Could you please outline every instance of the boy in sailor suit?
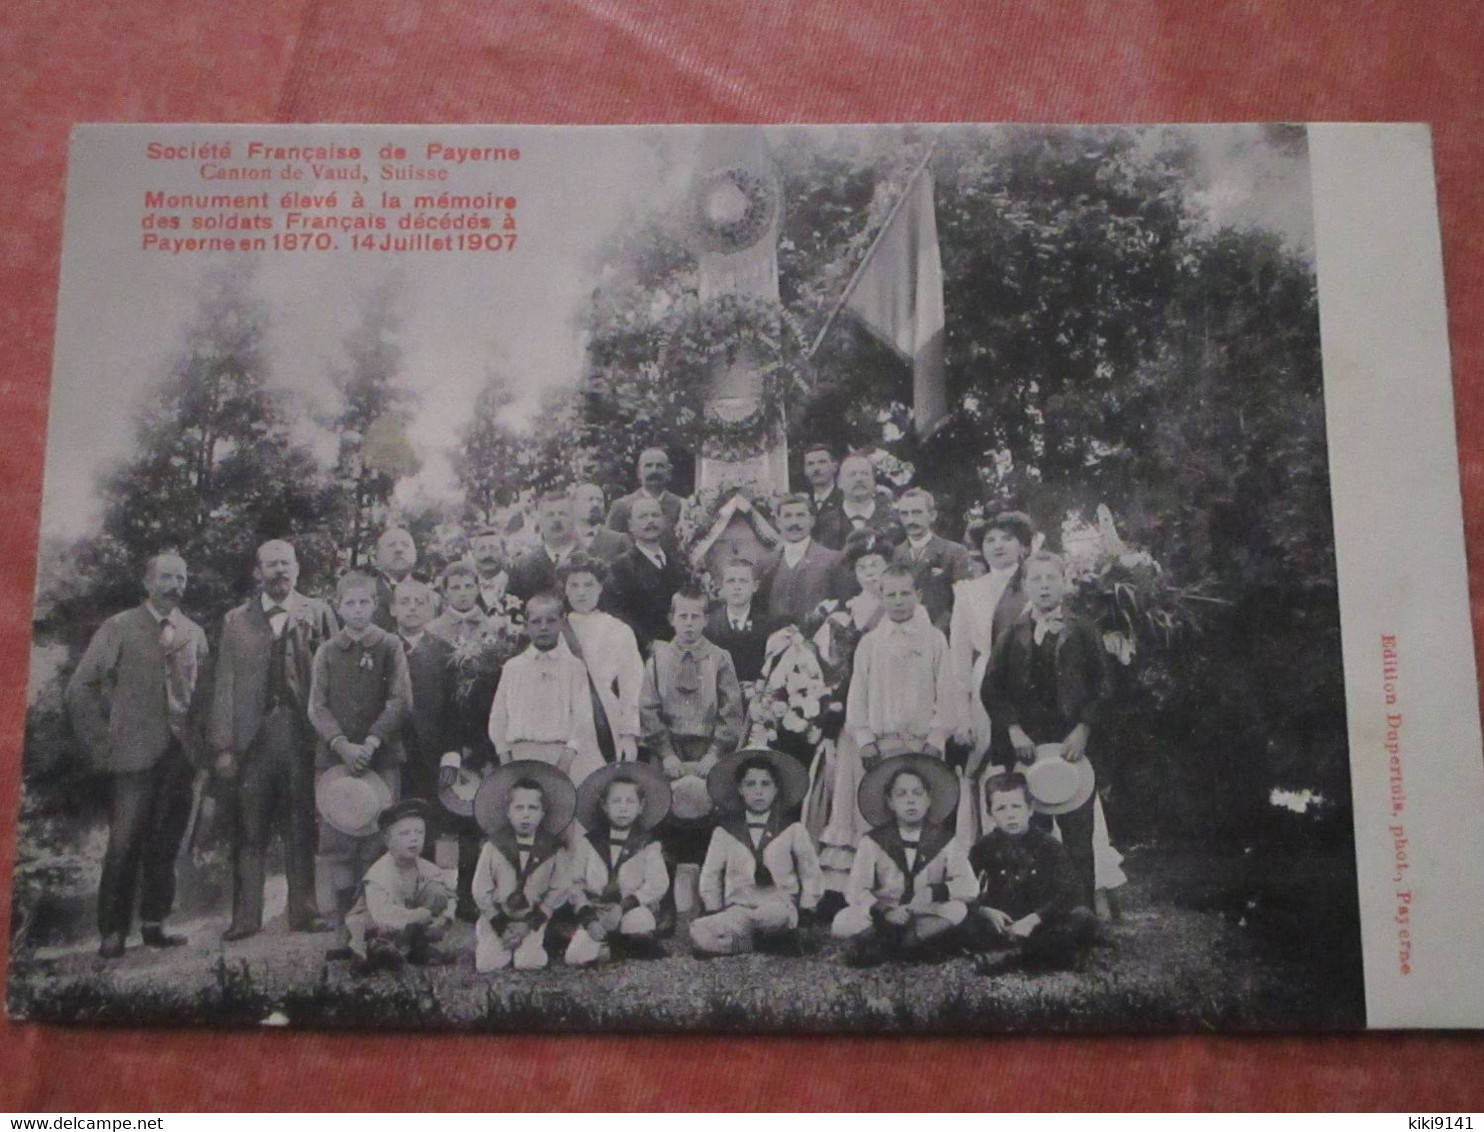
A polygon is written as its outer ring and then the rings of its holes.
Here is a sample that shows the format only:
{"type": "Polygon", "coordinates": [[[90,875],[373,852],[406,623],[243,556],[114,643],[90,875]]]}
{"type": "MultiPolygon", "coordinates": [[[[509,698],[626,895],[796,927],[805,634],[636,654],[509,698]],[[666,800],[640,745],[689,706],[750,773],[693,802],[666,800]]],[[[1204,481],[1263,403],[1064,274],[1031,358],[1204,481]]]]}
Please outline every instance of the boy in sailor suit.
{"type": "Polygon", "coordinates": [[[658,957],[657,937],[673,929],[673,910],[664,906],[670,880],[659,843],[652,832],[668,813],[671,790],[664,776],[645,763],[611,764],[589,777],[578,791],[578,820],[588,833],[576,842],[569,909],[578,925],[564,953],[567,965],[580,966],[609,960],[615,956],[658,957]]]}
{"type": "Polygon", "coordinates": [[[572,818],[576,792],[567,776],[549,764],[529,759],[505,764],[487,778],[475,799],[475,816],[488,838],[481,850],[472,882],[472,896],[477,907],[475,969],[483,973],[510,967],[520,970],[544,968],[548,962],[544,936],[550,917],[566,903],[571,887],[571,861],[561,837],[572,818]]]}
{"type": "Polygon", "coordinates": [[[746,749],[722,759],[708,776],[708,787],[722,819],[713,832],[699,880],[700,897],[706,913],[691,924],[690,935],[698,956],[745,954],[762,943],[791,939],[801,924],[813,922],[815,909],[823,893],[823,876],[814,846],[801,822],[790,822],[783,816],[795,810],[808,788],[807,773],[797,761],[767,749],[746,749]]]}
{"type": "Polygon", "coordinates": [[[950,820],[957,806],[959,789],[956,775],[939,758],[906,754],[884,760],[867,774],[860,787],[859,804],[872,829],[860,843],[846,888],[847,907],[834,918],[832,935],[850,941],[845,962],[857,966],[875,965],[889,958],[931,954],[929,944],[965,921],[968,903],[979,891],[963,847],[954,837],[950,820]]]}

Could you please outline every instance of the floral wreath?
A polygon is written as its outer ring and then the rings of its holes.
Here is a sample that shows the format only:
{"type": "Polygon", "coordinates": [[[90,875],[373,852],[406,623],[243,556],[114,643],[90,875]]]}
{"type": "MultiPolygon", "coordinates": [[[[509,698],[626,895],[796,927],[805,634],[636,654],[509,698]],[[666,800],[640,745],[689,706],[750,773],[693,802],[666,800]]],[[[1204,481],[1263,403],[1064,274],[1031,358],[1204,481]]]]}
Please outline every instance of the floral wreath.
{"type": "Polygon", "coordinates": [[[777,221],[780,213],[781,198],[775,179],[738,166],[733,166],[712,171],[698,181],[694,197],[694,221],[702,250],[733,255],[757,244],[777,221]],[[723,221],[706,214],[707,203],[716,189],[729,184],[743,195],[745,206],[742,213],[736,220],[723,221]]]}
{"type": "Polygon", "coordinates": [[[783,357],[782,332],[790,327],[780,303],[730,293],[686,309],[660,335],[657,368],[699,395],[703,376],[718,359],[731,359],[742,346],[752,345],[758,357],[762,383],[757,406],[741,419],[725,419],[713,413],[697,412],[701,423],[701,451],[709,458],[739,461],[759,455],[778,439],[788,388],[800,382],[794,369],[783,357]]]}

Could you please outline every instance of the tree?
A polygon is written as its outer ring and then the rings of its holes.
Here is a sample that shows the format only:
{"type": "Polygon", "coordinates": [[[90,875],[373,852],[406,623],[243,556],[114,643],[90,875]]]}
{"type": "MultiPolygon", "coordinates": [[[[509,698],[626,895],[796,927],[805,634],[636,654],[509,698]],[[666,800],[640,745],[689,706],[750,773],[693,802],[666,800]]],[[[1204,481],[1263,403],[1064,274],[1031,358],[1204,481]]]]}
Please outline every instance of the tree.
{"type": "Polygon", "coordinates": [[[454,472],[464,492],[466,510],[477,523],[494,523],[499,512],[515,503],[518,493],[532,481],[537,445],[529,430],[522,430],[511,423],[510,414],[518,400],[511,380],[492,368],[476,399],[472,415],[459,431],[459,444],[448,453],[454,472]]]}
{"type": "Polygon", "coordinates": [[[331,375],[342,402],[338,412],[328,423],[338,440],[338,453],[332,477],[337,490],[336,516],[342,558],[347,566],[365,565],[379,532],[388,520],[391,499],[399,480],[416,474],[422,464],[407,435],[416,395],[398,384],[404,360],[399,335],[404,317],[399,307],[401,285],[399,276],[388,275],[371,287],[363,299],[360,318],[345,343],[346,364],[331,375]]]}
{"type": "Polygon", "coordinates": [[[308,578],[329,570],[322,525],[328,501],[323,476],[310,451],[292,441],[284,394],[271,386],[265,343],[267,310],[251,293],[252,277],[249,269],[233,268],[211,272],[204,282],[198,311],[175,361],[140,409],[136,423],[135,455],[106,475],[101,486],[104,507],[101,533],[75,547],[75,573],[91,583],[63,599],[53,614],[56,621],[90,631],[100,618],[139,598],[141,569],[147,556],[171,548],[184,555],[192,575],[186,604],[211,621],[237,599],[248,584],[253,550],[263,540],[278,537],[294,539],[308,578]]]}

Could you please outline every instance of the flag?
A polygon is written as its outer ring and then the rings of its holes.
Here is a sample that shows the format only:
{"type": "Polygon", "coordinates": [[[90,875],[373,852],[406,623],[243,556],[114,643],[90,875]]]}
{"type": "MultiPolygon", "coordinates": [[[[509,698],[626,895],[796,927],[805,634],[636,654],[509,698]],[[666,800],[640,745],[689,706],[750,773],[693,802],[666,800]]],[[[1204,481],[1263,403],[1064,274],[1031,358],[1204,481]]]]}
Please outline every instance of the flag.
{"type": "Polygon", "coordinates": [[[936,228],[933,178],[925,165],[909,186],[902,201],[877,238],[859,270],[846,307],[913,368],[914,420],[919,437],[928,437],[947,415],[944,375],[944,315],[942,267],[936,228]]]}

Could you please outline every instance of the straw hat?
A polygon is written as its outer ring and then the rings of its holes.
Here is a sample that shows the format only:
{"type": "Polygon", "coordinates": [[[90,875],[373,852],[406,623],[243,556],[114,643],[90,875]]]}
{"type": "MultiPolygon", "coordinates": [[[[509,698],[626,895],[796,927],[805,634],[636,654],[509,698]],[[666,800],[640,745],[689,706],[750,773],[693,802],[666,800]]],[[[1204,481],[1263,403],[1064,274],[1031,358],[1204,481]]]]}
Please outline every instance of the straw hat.
{"type": "Polygon", "coordinates": [[[1021,769],[1026,781],[1031,804],[1036,811],[1052,815],[1064,814],[1077,809],[1088,801],[1095,789],[1096,777],[1092,765],[1085,757],[1075,762],[1069,762],[1063,758],[1064,745],[1059,743],[1039,744],[1035,749],[1035,762],[1021,769]]]}
{"type": "Polygon", "coordinates": [[[927,786],[930,796],[927,822],[941,825],[956,812],[959,800],[959,778],[942,759],[923,754],[907,753],[883,759],[866,773],[859,786],[857,800],[861,813],[870,825],[879,826],[896,820],[886,803],[886,794],[889,784],[898,772],[906,770],[916,773],[927,786]]]}
{"type": "Polygon", "coordinates": [[[439,801],[446,810],[460,817],[473,817],[474,799],[484,778],[479,772],[459,767],[456,778],[449,786],[439,786],[438,797],[439,801]]]}
{"type": "Polygon", "coordinates": [[[315,788],[316,807],[319,813],[332,828],[348,836],[363,837],[378,833],[378,816],[394,802],[393,793],[385,781],[373,771],[365,771],[358,775],[352,773],[348,766],[341,764],[329,768],[318,777],[315,788]]]}
{"type": "Polygon", "coordinates": [[[670,782],[672,798],[671,811],[675,818],[682,821],[698,821],[709,816],[712,811],[712,800],[707,788],[706,780],[695,774],[687,774],[670,782]]]}
{"type": "Polygon", "coordinates": [[[517,760],[501,766],[483,780],[474,798],[473,815],[480,828],[490,836],[509,828],[507,813],[512,789],[521,779],[532,779],[540,785],[545,803],[541,829],[552,835],[561,835],[571,823],[576,805],[576,790],[568,776],[550,764],[536,760],[517,760]]]}
{"type": "Polygon", "coordinates": [[[774,806],[781,812],[787,812],[800,804],[808,791],[808,773],[797,760],[768,748],[756,747],[739,750],[721,758],[708,774],[706,782],[709,795],[718,810],[724,813],[737,813],[744,808],[737,776],[738,769],[745,761],[756,760],[767,761],[779,790],[774,806]]]}
{"type": "Polygon", "coordinates": [[[650,831],[662,822],[671,809],[671,794],[670,783],[660,771],[647,763],[635,762],[621,762],[606,765],[588,775],[577,789],[576,819],[585,829],[592,830],[603,820],[603,800],[609,785],[615,781],[635,783],[639,788],[644,808],[636,821],[636,827],[650,831]]]}

